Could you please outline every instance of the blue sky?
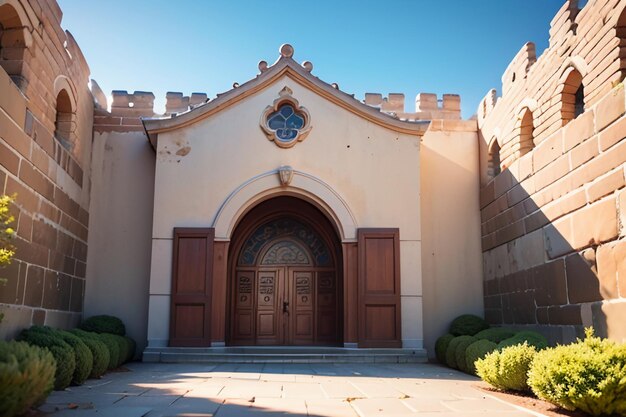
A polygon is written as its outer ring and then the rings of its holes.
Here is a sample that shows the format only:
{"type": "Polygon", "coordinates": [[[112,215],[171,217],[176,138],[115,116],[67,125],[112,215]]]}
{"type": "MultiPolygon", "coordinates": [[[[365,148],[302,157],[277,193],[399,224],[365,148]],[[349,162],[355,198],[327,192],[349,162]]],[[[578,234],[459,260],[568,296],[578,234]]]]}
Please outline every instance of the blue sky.
{"type": "Polygon", "coordinates": [[[363,99],[365,92],[405,93],[408,111],[414,111],[413,97],[420,92],[461,94],[464,119],[474,114],[479,102],[491,87],[500,91],[502,74],[511,60],[526,41],[536,42],[538,55],[548,46],[549,23],[564,0],[466,0],[316,1],[153,0],[106,0],[58,0],[64,14],[62,26],[74,35],[90,66],[92,76],[107,94],[112,90],[152,91],[162,106],[166,91],[205,92],[211,97],[230,88],[234,82],[243,83],[257,74],[257,61],[275,62],[281,43],[291,43],[295,49],[294,59],[312,61],[314,74],[329,83],[337,82],[342,90],[363,99]]]}

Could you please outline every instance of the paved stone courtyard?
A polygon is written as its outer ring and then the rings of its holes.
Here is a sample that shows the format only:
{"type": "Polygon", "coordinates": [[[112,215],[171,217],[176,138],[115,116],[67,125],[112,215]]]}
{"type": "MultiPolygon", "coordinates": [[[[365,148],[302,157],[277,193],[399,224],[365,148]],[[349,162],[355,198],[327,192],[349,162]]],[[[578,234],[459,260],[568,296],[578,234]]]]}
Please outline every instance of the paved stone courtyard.
{"type": "Polygon", "coordinates": [[[81,387],[71,387],[61,392],[53,392],[40,410],[55,417],[68,416],[121,416],[125,417],[206,416],[226,417],[245,416],[333,416],[340,417],[401,416],[431,416],[442,417],[479,415],[483,417],[520,417],[538,415],[501,401],[473,387],[477,379],[443,367],[431,364],[226,364],[217,365],[197,364],[162,364],[132,363],[127,365],[128,372],[110,373],[98,380],[89,380],[81,387]]]}

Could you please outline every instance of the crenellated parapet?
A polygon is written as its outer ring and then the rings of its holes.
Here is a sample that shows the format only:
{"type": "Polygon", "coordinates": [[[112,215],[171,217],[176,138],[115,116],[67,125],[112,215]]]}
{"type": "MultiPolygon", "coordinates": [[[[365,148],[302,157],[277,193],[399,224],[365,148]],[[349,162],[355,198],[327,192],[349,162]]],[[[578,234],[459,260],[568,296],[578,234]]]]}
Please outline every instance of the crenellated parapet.
{"type": "Polygon", "coordinates": [[[412,121],[442,119],[461,119],[460,96],[455,94],[444,94],[440,100],[436,94],[428,93],[421,93],[416,96],[415,103],[415,112],[405,112],[405,98],[404,94],[392,93],[385,97],[379,93],[366,93],[364,102],[365,104],[379,109],[383,112],[391,114],[402,120],[412,121]]]}

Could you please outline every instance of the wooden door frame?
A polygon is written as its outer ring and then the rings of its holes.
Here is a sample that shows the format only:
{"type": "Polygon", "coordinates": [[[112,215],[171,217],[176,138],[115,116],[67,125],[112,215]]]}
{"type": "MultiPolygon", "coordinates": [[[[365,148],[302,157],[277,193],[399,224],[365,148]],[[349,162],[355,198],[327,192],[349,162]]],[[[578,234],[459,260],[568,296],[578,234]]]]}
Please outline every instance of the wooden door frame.
{"type": "Polygon", "coordinates": [[[228,253],[228,265],[226,311],[226,326],[228,330],[225,335],[226,346],[231,343],[233,332],[232,320],[234,313],[234,285],[238,256],[244,244],[252,232],[263,223],[285,217],[292,217],[314,230],[323,238],[332,256],[337,281],[337,339],[336,344],[342,345],[344,332],[344,316],[343,307],[344,275],[342,246],[337,228],[333,223],[320,209],[301,199],[289,196],[281,196],[266,200],[249,209],[234,228],[228,253]]]}

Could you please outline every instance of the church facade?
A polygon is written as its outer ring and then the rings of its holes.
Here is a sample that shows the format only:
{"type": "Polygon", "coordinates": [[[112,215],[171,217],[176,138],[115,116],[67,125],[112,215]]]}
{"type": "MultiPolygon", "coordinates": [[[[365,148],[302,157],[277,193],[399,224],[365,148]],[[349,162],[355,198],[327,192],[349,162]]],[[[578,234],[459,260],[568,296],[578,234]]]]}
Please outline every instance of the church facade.
{"type": "Polygon", "coordinates": [[[418,94],[414,112],[406,110],[402,94],[367,94],[363,101],[316,77],[312,62],[299,60],[291,44],[282,45],[273,64],[262,61],[251,72],[251,79],[212,99],[203,94],[168,93],[165,114],[155,114],[153,93],[113,91],[111,103],[93,79],[88,89],[89,69],[70,33],[60,31],[61,11],[54,2],[2,0],[0,4],[0,185],[4,194],[16,194],[17,256],[6,270],[7,285],[0,290],[1,334],[7,339],[32,323],[70,328],[84,316],[109,313],[120,317],[142,348],[250,346],[326,346],[356,348],[402,348],[434,354],[434,343],[454,317],[467,312],[485,316],[492,324],[541,331],[553,342],[573,340],[589,325],[602,335],[623,341],[626,328],[620,320],[626,305],[626,221],[624,57],[625,1],[593,1],[579,9],[577,1],[567,0],[551,24],[549,48],[537,58],[533,43],[524,45],[503,76],[502,98],[489,91],[471,120],[461,120],[458,95],[418,94]]]}

